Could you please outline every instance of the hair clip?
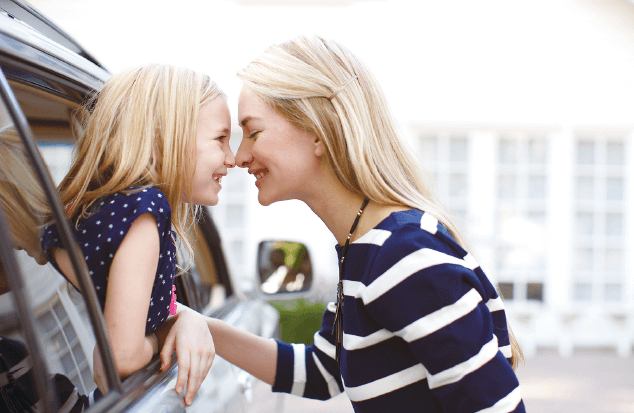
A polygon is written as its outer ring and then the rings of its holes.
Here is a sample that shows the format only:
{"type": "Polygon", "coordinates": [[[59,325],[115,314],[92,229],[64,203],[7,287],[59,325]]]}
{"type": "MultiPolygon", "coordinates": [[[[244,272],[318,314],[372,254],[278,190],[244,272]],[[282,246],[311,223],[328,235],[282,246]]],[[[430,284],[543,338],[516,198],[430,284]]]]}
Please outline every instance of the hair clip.
{"type": "Polygon", "coordinates": [[[331,99],[344,88],[348,83],[357,78],[357,75],[354,75],[347,80],[336,90],[328,97],[329,100],[333,100],[331,99]]]}

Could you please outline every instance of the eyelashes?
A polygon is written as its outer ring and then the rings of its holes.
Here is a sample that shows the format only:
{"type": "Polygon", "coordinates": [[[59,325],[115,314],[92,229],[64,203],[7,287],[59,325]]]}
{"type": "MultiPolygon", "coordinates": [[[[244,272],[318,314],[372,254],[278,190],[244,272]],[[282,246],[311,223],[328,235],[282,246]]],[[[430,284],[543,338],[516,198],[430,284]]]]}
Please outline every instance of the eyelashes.
{"type": "Polygon", "coordinates": [[[254,132],[250,135],[246,138],[248,139],[251,139],[255,137],[256,135],[260,133],[260,131],[255,131],[257,132],[254,132]]]}

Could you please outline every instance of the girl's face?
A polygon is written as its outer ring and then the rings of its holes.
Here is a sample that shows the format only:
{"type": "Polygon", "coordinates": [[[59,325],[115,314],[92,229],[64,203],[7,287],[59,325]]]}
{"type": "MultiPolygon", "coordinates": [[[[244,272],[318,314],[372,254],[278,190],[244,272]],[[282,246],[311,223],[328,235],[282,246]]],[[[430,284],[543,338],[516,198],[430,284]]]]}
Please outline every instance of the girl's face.
{"type": "Polygon", "coordinates": [[[231,132],[231,121],[228,107],[224,99],[216,98],[201,107],[197,122],[196,145],[196,164],[192,187],[193,191],[192,196],[194,205],[215,205],[219,202],[218,194],[221,189],[221,178],[227,175],[227,168],[235,167],[235,158],[230,148],[229,143],[231,132]]]}
{"type": "Polygon", "coordinates": [[[243,131],[243,137],[236,155],[237,166],[248,168],[248,172],[256,177],[255,185],[259,188],[258,201],[265,206],[277,201],[292,199],[306,200],[314,188],[316,175],[319,170],[319,160],[321,144],[317,144],[315,136],[293,125],[280,115],[248,88],[242,87],[238,105],[238,118],[243,131]]]}

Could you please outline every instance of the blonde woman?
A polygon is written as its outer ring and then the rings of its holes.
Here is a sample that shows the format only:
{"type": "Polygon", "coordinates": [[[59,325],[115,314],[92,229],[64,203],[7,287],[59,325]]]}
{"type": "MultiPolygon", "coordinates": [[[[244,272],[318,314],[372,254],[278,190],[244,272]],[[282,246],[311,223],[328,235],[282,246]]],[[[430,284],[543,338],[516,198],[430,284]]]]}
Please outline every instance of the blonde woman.
{"type": "MultiPolygon", "coordinates": [[[[150,65],[128,70],[113,76],[106,84],[96,100],[87,106],[83,133],[78,142],[76,155],[70,170],[59,186],[61,199],[74,226],[76,238],[86,259],[104,315],[117,367],[123,377],[128,376],[149,362],[158,351],[157,333],[171,344],[177,331],[182,346],[177,346],[179,369],[176,391],[182,393],[188,373],[185,403],[189,405],[211,365],[214,356],[213,343],[204,323],[193,311],[185,311],[175,302],[174,279],[176,273],[175,236],[191,251],[186,232],[195,215],[196,205],[217,205],[222,178],[235,163],[229,144],[231,123],[225,96],[208,77],[187,69],[162,65],[150,65]],[[179,321],[191,317],[189,324],[178,324],[182,330],[173,330],[166,339],[165,323],[169,315],[179,313],[179,321]]],[[[67,252],[63,249],[54,225],[44,230],[42,241],[43,250],[58,270],[73,284],[77,285],[67,252]]],[[[96,352],[95,375],[101,392],[107,390],[96,352]]],[[[167,367],[171,353],[162,352],[163,369],[167,367]]]]}
{"type": "Polygon", "coordinates": [[[270,48],[237,75],[244,82],[239,101],[239,119],[244,135],[235,162],[255,176],[259,202],[264,205],[293,198],[305,202],[335,235],[340,263],[338,302],[329,304],[313,345],[308,346],[263,340],[225,325],[220,320],[208,320],[218,354],[273,386],[273,390],[316,399],[328,399],[345,390],[356,412],[525,412],[518,381],[512,367],[523,358],[515,342],[510,339],[501,298],[466,247],[458,232],[432,196],[414,158],[401,141],[379,85],[364,65],[338,42],[304,36],[270,48]]]}

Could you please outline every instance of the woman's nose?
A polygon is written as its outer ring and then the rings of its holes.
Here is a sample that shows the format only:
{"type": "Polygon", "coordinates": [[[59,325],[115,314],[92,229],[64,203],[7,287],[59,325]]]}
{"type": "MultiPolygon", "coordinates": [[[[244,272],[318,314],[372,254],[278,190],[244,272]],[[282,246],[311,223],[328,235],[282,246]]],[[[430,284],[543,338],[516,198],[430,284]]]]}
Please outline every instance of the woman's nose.
{"type": "Polygon", "coordinates": [[[243,138],[238,149],[236,153],[235,160],[235,164],[239,167],[244,167],[242,168],[248,167],[251,162],[252,162],[253,158],[251,151],[251,146],[246,139],[243,138]]]}

